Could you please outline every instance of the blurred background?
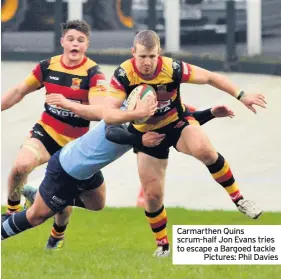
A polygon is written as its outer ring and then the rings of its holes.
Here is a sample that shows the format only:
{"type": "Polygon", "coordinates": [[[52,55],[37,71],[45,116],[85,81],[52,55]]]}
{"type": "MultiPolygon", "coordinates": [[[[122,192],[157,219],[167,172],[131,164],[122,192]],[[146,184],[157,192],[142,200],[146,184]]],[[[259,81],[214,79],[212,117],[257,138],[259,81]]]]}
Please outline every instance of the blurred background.
{"type": "MultiPolygon", "coordinates": [[[[112,50],[115,55],[118,50],[129,50],[135,33],[143,29],[152,29],[158,32],[163,42],[163,50],[191,55],[205,65],[207,60],[211,68],[222,67],[226,70],[251,71],[257,71],[255,62],[262,62],[266,63],[271,74],[279,73],[281,57],[281,0],[131,0],[5,0],[1,0],[2,46],[2,59],[14,59],[37,60],[61,51],[59,43],[60,34],[59,23],[71,19],[83,18],[92,26],[92,32],[90,52],[99,53],[112,50]],[[244,66],[245,60],[255,64],[252,70],[244,66]],[[252,15],[251,23],[249,23],[249,8],[252,15]],[[247,31],[252,30],[252,37],[248,37],[247,31]],[[167,32],[165,26],[169,26],[171,31],[167,32]],[[217,61],[210,64],[211,60],[217,61]],[[171,48],[166,44],[172,44],[171,48]]],[[[109,63],[103,55],[95,59],[100,63],[109,63]]],[[[118,63],[115,58],[112,63],[118,63]]]]}

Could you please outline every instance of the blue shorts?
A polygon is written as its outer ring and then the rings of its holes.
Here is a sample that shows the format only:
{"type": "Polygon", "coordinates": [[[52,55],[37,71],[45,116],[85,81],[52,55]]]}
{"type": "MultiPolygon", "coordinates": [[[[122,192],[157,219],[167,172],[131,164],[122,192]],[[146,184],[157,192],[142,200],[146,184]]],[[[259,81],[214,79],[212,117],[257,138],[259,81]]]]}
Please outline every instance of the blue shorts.
{"type": "Polygon", "coordinates": [[[61,165],[59,160],[60,150],[53,155],[49,161],[47,167],[45,176],[39,188],[39,192],[42,198],[48,207],[55,212],[59,212],[61,211],[70,204],[73,204],[73,199],[81,194],[85,190],[95,189],[102,185],[104,179],[101,171],[96,172],[93,176],[88,179],[84,180],[78,180],[74,178],[65,172],[61,165]]]}

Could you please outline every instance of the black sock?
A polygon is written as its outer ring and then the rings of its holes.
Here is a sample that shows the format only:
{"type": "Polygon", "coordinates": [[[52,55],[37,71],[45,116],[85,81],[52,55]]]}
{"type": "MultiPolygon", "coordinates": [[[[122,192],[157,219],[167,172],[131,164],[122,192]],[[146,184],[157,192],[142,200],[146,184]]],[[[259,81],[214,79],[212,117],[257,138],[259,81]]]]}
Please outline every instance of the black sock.
{"type": "Polygon", "coordinates": [[[60,239],[64,238],[64,233],[68,224],[61,226],[58,225],[54,222],[51,232],[51,237],[55,238],[56,239],[60,239]]]}
{"type": "Polygon", "coordinates": [[[23,211],[12,215],[7,219],[7,220],[2,223],[1,228],[1,240],[5,239],[23,232],[24,231],[33,227],[28,221],[26,217],[26,210],[23,211]]]}

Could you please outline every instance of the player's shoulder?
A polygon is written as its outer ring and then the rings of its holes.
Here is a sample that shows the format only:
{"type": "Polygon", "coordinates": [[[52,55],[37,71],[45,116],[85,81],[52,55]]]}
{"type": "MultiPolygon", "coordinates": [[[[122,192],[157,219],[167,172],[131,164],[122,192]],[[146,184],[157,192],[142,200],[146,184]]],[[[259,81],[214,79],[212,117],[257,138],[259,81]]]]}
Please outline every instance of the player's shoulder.
{"type": "Polygon", "coordinates": [[[166,67],[164,66],[171,68],[173,70],[178,70],[176,69],[181,68],[182,61],[180,60],[165,56],[162,56],[163,66],[166,67]]]}
{"type": "Polygon", "coordinates": [[[100,66],[93,60],[87,57],[87,59],[84,65],[85,68],[88,73],[91,77],[98,74],[99,75],[104,75],[104,74],[100,66]]]}
{"type": "Polygon", "coordinates": [[[171,79],[175,79],[177,80],[180,75],[181,71],[181,61],[174,59],[170,57],[165,56],[161,56],[162,62],[162,64],[161,71],[171,78],[171,79]]]}
{"type": "Polygon", "coordinates": [[[87,59],[84,65],[84,68],[85,66],[86,70],[89,70],[93,68],[100,68],[98,64],[98,63],[91,59],[92,58],[87,57],[87,59]]]}
{"type": "Polygon", "coordinates": [[[42,60],[37,64],[39,64],[41,68],[47,68],[52,64],[50,63],[54,63],[54,59],[55,61],[57,56],[52,56],[54,57],[49,57],[42,60]]]}
{"type": "Polygon", "coordinates": [[[121,63],[119,67],[126,69],[127,68],[131,68],[132,66],[132,59],[127,59],[127,60],[122,63],[121,63]]]}
{"type": "Polygon", "coordinates": [[[120,72],[122,74],[123,71],[127,74],[131,72],[132,70],[133,72],[133,66],[132,59],[129,59],[120,64],[118,68],[116,70],[120,72]]]}
{"type": "Polygon", "coordinates": [[[131,77],[131,75],[133,71],[132,59],[128,59],[122,63],[115,69],[114,73],[114,77],[118,79],[119,80],[127,80],[130,75],[131,77]]]}
{"type": "Polygon", "coordinates": [[[61,59],[62,59],[62,55],[55,55],[57,56],[52,56],[52,57],[47,60],[49,60],[49,64],[51,65],[55,64],[60,63],[61,59]]]}

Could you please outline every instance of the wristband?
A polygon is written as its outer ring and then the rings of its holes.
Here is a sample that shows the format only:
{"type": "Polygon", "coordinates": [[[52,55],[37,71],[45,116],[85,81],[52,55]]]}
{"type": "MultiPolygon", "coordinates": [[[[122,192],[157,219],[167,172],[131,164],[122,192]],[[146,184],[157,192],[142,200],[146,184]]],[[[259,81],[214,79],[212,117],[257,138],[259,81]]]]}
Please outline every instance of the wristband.
{"type": "Polygon", "coordinates": [[[239,95],[238,95],[237,99],[240,100],[241,98],[245,93],[244,91],[240,91],[239,95]]]}

